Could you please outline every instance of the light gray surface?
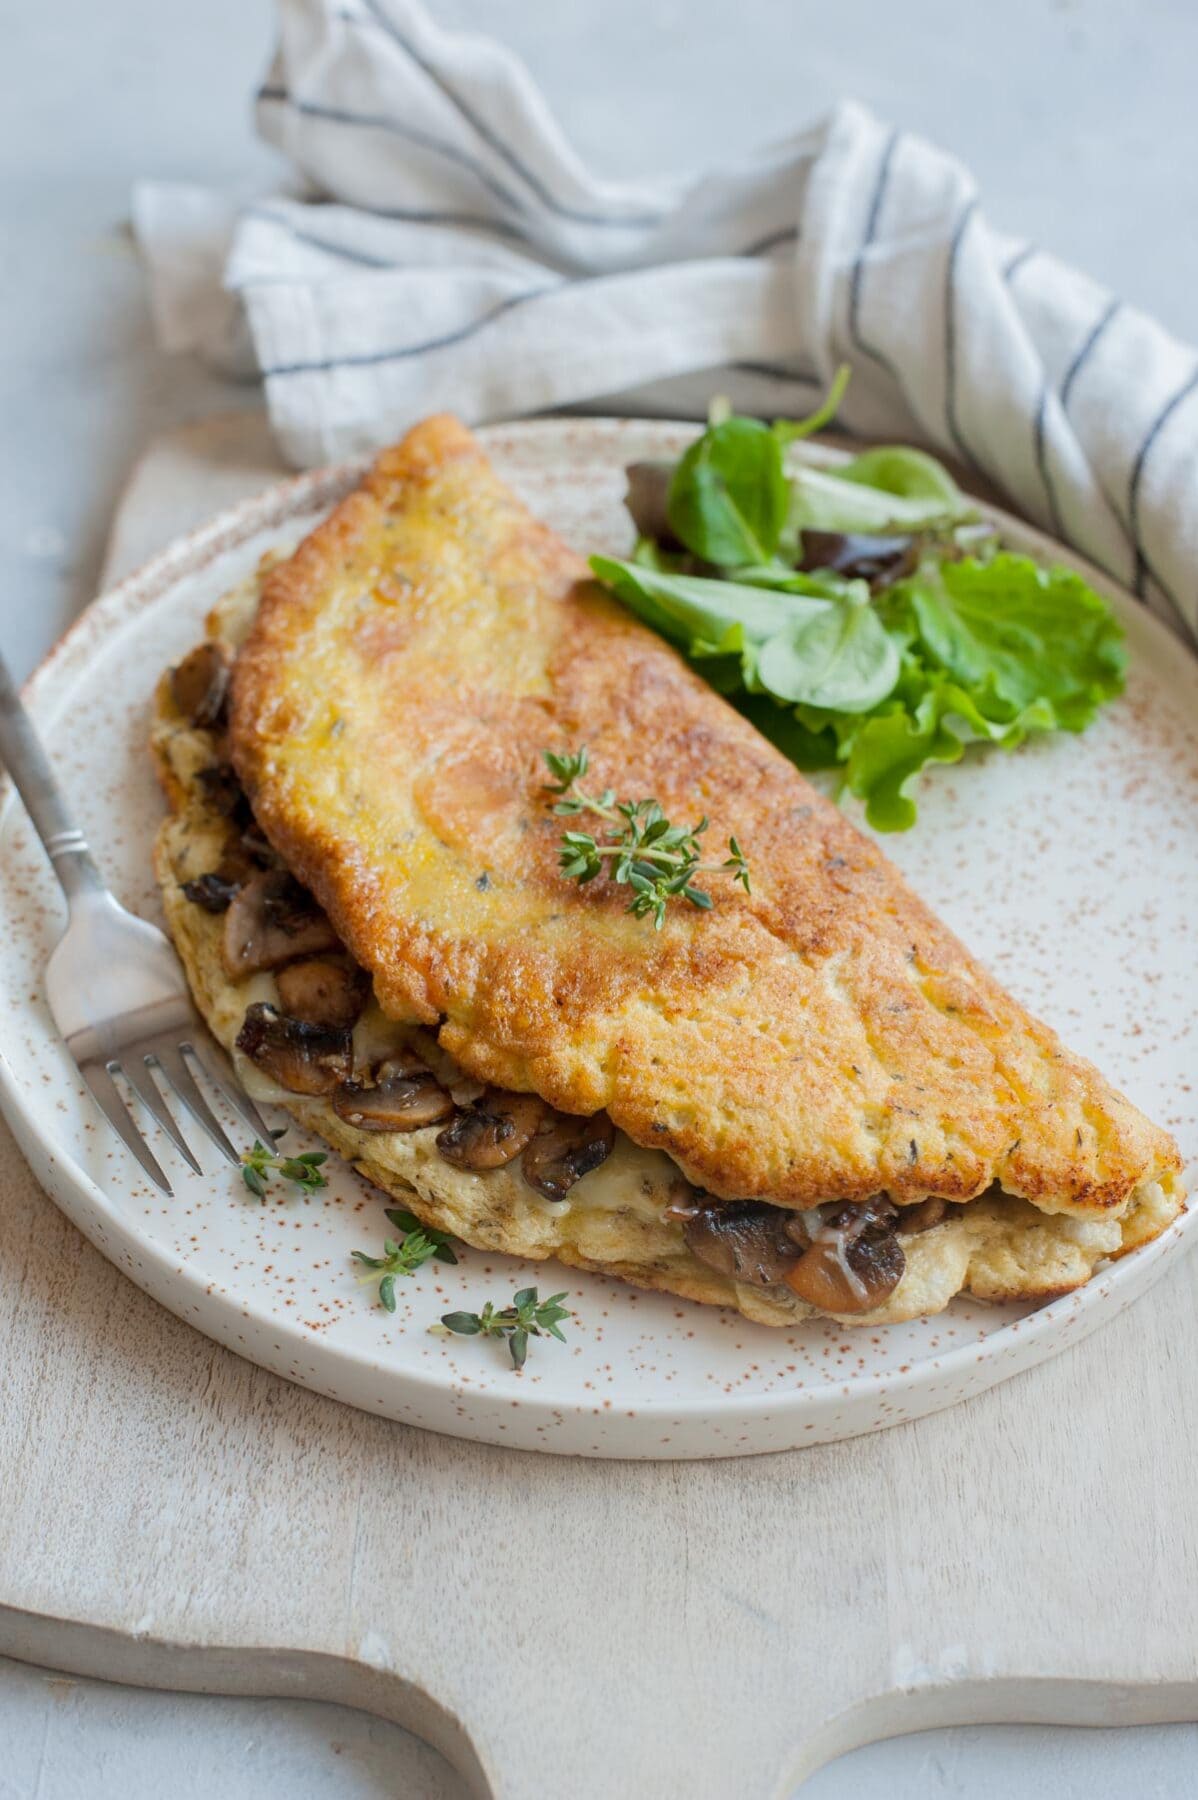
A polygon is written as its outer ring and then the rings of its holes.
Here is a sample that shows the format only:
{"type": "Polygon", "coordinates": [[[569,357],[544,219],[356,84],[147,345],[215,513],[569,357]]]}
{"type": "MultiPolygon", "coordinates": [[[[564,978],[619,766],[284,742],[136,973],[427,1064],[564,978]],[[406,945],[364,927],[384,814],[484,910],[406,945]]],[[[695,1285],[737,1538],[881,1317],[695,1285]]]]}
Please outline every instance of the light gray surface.
{"type": "Polygon", "coordinates": [[[395,1725],[340,1706],[299,1701],[189,1696],[167,1702],[151,1691],[69,1678],[0,1657],[0,1800],[161,1800],[290,1800],[465,1800],[464,1785],[439,1754],[395,1725]]]}
{"type": "MultiPolygon", "coordinates": [[[[977,171],[994,222],[1053,247],[1192,338],[1198,275],[1198,114],[1193,105],[1198,11],[1183,0],[1009,0],[1000,13],[954,0],[911,0],[901,9],[866,0],[653,0],[441,0],[440,17],[502,34],[530,61],[582,152],[618,175],[647,165],[682,167],[794,129],[846,92],[955,148],[977,171]]],[[[140,446],[165,427],[255,398],[155,352],[126,218],[129,183],[140,174],[219,181],[268,176],[274,159],[252,140],[247,97],[265,61],[271,29],[267,0],[117,0],[99,12],[85,0],[38,8],[2,0],[6,84],[0,126],[0,416],[6,476],[0,487],[0,644],[23,674],[92,594],[109,512],[140,446]]],[[[0,1663],[0,1800],[90,1800],[195,1793],[455,1796],[456,1781],[434,1757],[395,1728],[322,1707],[143,1695],[88,1684],[57,1689],[38,1674],[0,1663]]],[[[804,1800],[905,1800],[907,1796],[1179,1797],[1193,1793],[1198,1730],[1176,1727],[1142,1732],[948,1731],[858,1752],[810,1781],[804,1800]]]]}
{"type": "MultiPolygon", "coordinates": [[[[165,1790],[175,1800],[411,1800],[468,1800],[464,1783],[440,1756],[401,1728],[347,1708],[327,1704],[193,1695],[165,1698],[149,1691],[72,1678],[0,1658],[0,1800],[159,1800],[165,1790]]],[[[1194,1791],[1192,1762],[1197,1734],[1190,1726],[1163,1726],[1111,1733],[1010,1726],[921,1733],[863,1749],[818,1772],[803,1786],[802,1800],[1010,1800],[1052,1795],[1053,1800],[1180,1800],[1194,1791]]],[[[568,1800],[569,1786],[564,1778],[546,1788],[568,1800]]]]}

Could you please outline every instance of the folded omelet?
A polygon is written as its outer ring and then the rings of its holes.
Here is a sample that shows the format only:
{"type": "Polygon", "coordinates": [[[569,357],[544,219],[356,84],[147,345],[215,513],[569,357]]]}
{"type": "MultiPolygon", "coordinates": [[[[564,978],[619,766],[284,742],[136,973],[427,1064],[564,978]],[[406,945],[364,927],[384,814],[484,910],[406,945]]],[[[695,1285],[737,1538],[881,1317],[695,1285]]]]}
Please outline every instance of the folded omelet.
{"type": "Polygon", "coordinates": [[[525,511],[456,420],[434,417],[410,432],[288,560],[272,563],[212,615],[209,641],[161,683],[154,746],[172,808],[156,851],[167,916],[199,1005],[255,1096],[280,1102],[424,1220],[484,1249],[557,1259],[783,1324],[815,1312],[869,1324],[940,1310],[962,1288],[984,1298],[1047,1297],[1081,1284],[1099,1263],[1154,1238],[1184,1205],[1174,1142],[1010,997],[915,896],[886,858],[665,644],[593,584],[581,559],[525,511]],[[674,903],[661,930],[627,912],[628,890],[603,877],[583,885],[564,876],[543,754],[587,745],[595,788],[657,799],[672,820],[709,816],[711,843],[736,835],[752,869],[752,892],[716,880],[710,910],[674,903]]]}

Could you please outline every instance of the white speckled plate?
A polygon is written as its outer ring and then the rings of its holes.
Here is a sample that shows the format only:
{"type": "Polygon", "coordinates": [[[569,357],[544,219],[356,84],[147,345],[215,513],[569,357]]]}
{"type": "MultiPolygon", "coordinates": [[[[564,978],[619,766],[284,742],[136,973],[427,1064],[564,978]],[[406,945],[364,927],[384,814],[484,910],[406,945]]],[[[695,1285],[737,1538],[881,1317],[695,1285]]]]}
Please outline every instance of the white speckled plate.
{"type": "MultiPolygon", "coordinates": [[[[945,1407],[1078,1341],[1151,1285],[1194,1234],[1197,1209],[1152,1245],[1095,1277],[1083,1290],[1038,1311],[959,1302],[937,1319],[866,1332],[813,1322],[786,1333],[588,1275],[467,1251],[456,1269],[431,1265],[401,1287],[397,1314],[385,1315],[355,1282],[349,1251],[377,1248],[385,1227],[380,1196],[339,1164],[322,1195],[258,1205],[209,1148],[210,1175],[199,1180],[162,1144],[177,1194],[172,1202],[149,1188],[87,1099],[45,1009],[41,973],[63,914],[57,888],[20,806],[10,799],[0,824],[0,1101],[39,1180],[88,1237],[153,1296],[215,1339],[284,1376],[356,1405],[427,1428],[527,1448],[612,1457],[710,1457],[774,1450],[854,1435],[945,1407]],[[426,1328],[441,1312],[528,1284],[567,1289],[576,1316],[566,1344],[534,1344],[525,1373],[514,1375],[499,1345],[431,1336],[426,1328]]],[[[1195,970],[1198,965],[1198,663],[1150,616],[1091,571],[1126,619],[1132,660],[1128,692],[1082,740],[1065,738],[935,771],[921,789],[919,826],[885,846],[917,888],[1014,991],[1177,1135],[1188,1159],[1198,1150],[1195,970]]],[[[206,608],[272,544],[292,545],[354,480],[354,468],[288,481],[183,540],[90,608],[30,682],[28,699],[102,865],[125,904],[158,919],[149,848],[163,808],[145,750],[150,695],[160,670],[196,640],[206,608]]],[[[621,469],[630,458],[676,454],[689,429],[644,422],[542,421],[483,432],[499,467],[537,511],[583,549],[626,545],[621,469]]],[[[1051,545],[1007,518],[1007,539],[1052,557],[1051,545]]]]}

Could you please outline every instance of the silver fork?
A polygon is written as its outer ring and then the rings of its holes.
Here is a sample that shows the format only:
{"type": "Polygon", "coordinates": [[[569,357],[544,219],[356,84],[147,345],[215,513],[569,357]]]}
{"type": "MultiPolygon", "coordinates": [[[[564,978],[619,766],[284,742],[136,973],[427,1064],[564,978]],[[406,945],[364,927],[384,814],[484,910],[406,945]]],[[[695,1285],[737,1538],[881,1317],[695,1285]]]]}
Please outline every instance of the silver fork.
{"type": "Polygon", "coordinates": [[[46,965],[47,995],[53,1017],[97,1105],[146,1174],[169,1196],[173,1191],[114,1078],[121,1077],[194,1172],[203,1174],[161,1090],[182,1105],[232,1165],[241,1159],[195,1080],[193,1062],[265,1144],[273,1142],[269,1127],[229,1073],[222,1053],[196,1013],[175,951],[161,931],[127,912],[106,888],[83,835],[73,821],[5,663],[0,656],[0,754],[49,857],[68,904],[68,926],[46,965]]]}

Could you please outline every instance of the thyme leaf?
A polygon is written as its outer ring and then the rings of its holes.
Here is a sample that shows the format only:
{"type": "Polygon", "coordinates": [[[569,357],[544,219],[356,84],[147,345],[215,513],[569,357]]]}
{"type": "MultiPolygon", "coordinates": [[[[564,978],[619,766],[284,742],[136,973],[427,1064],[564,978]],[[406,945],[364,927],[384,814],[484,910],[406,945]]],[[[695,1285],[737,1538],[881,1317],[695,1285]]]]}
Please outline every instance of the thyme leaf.
{"type": "Polygon", "coordinates": [[[311,1194],[328,1185],[326,1178],[319,1170],[328,1157],[326,1152],[307,1152],[295,1157],[278,1156],[255,1138],[252,1148],[241,1155],[242,1175],[246,1186],[255,1197],[264,1202],[267,1196],[267,1183],[274,1174],[293,1184],[306,1194],[311,1194]]]}
{"type": "Polygon", "coordinates": [[[672,824],[655,799],[618,801],[612,788],[592,795],[578,785],[590,765],[585,744],[576,751],[543,753],[553,781],[546,784],[546,791],[559,797],[553,808],[555,815],[568,818],[588,812],[607,823],[612,834],[603,838],[572,828],[563,832],[559,858],[562,875],[584,885],[606,869],[616,884],[630,887],[632,897],[627,911],[637,917],[652,916],[655,929],[661,930],[669,902],[680,897],[701,910],[710,910],[714,902],[706,889],[695,885],[693,877],[702,874],[727,874],[751,893],[749,864],[735,837],[728,838],[729,857],[720,863],[703,863],[700,840],[710,824],[706,816],[690,827],[672,824]]]}
{"type": "Polygon", "coordinates": [[[500,1337],[506,1340],[513,1367],[519,1371],[525,1365],[530,1338],[547,1335],[566,1342],[559,1324],[573,1315],[560,1303],[567,1297],[564,1291],[541,1301],[536,1286],[516,1291],[509,1306],[497,1309],[491,1301],[486,1302],[480,1312],[457,1311],[442,1315],[439,1327],[433,1327],[434,1331],[466,1336],[500,1337]]]}
{"type": "Polygon", "coordinates": [[[413,1215],[405,1210],[387,1208],[386,1215],[402,1234],[399,1239],[385,1238],[382,1257],[373,1257],[359,1250],[352,1251],[352,1259],[368,1272],[358,1277],[359,1285],[378,1283],[378,1301],[387,1312],[396,1311],[395,1281],[398,1276],[411,1276],[431,1258],[456,1264],[457,1258],[452,1239],[443,1231],[423,1224],[413,1215]]]}

